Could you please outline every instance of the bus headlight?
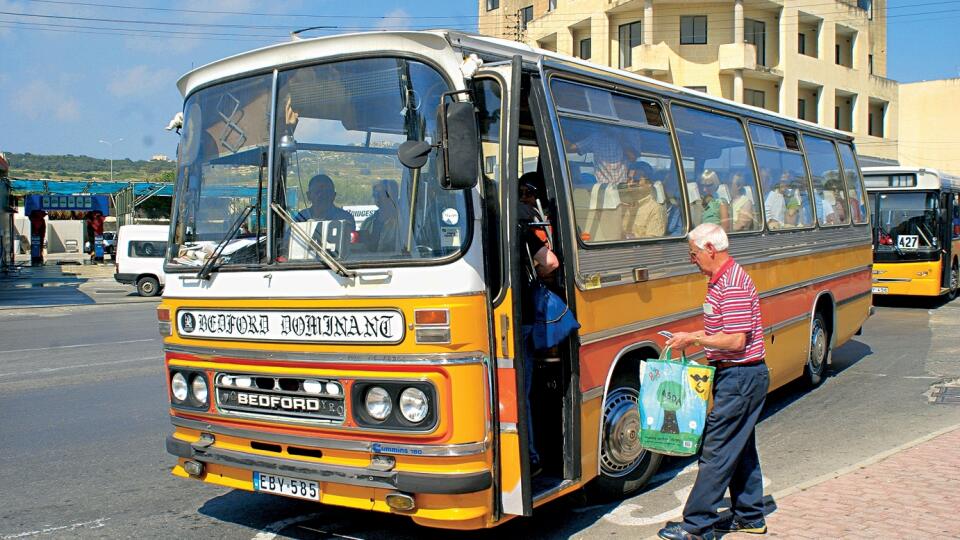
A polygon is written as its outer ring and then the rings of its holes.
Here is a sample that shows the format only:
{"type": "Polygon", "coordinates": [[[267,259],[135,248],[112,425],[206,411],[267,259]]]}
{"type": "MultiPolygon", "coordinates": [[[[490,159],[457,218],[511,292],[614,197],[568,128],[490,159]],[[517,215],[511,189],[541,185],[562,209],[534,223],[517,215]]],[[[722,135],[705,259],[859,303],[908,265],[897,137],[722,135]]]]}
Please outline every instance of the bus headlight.
{"type": "Polygon", "coordinates": [[[204,405],[207,403],[208,395],[208,388],[206,378],[203,374],[197,374],[192,378],[191,387],[193,396],[197,402],[204,405]]]}
{"type": "Polygon", "coordinates": [[[425,419],[429,411],[429,404],[428,399],[424,392],[417,388],[409,387],[403,391],[400,397],[399,404],[400,411],[404,418],[413,423],[418,423],[425,419]]]}
{"type": "Polygon", "coordinates": [[[384,388],[377,386],[373,386],[367,392],[365,398],[365,404],[367,413],[373,418],[380,421],[384,420],[389,416],[392,411],[392,402],[390,394],[384,388]]]}
{"type": "Polygon", "coordinates": [[[188,386],[186,378],[182,373],[178,372],[173,375],[171,382],[171,388],[175,401],[182,402],[186,400],[188,396],[188,386]]]}

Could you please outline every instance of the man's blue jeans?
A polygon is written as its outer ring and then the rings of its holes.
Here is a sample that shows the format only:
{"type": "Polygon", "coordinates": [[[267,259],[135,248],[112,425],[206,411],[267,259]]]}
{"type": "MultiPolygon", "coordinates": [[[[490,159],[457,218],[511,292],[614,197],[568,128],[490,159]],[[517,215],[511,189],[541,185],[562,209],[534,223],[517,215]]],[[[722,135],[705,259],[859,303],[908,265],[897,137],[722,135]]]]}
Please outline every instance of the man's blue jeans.
{"type": "Polygon", "coordinates": [[[769,384],[769,371],[764,363],[716,369],[714,385],[714,405],[706,419],[697,477],[684,509],[684,530],[697,535],[712,529],[719,518],[717,510],[728,487],[731,495],[731,509],[735,515],[746,521],[753,521],[763,518],[763,492],[762,477],[755,439],[755,426],[763,407],[769,384]]]}

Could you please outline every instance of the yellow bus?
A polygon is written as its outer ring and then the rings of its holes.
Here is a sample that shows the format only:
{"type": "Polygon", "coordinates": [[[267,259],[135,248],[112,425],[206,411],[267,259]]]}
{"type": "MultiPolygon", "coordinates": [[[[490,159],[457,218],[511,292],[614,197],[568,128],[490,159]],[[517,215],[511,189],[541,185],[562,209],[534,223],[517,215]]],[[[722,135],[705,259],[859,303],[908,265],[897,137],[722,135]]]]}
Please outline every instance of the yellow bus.
{"type": "Polygon", "coordinates": [[[900,295],[956,298],[960,286],[960,272],[957,267],[960,254],[960,178],[933,169],[909,167],[865,167],[863,171],[873,214],[874,244],[873,293],[880,295],[900,295]]]}
{"type": "Polygon", "coordinates": [[[447,31],[357,34],[296,40],[231,57],[193,70],[178,81],[184,102],[175,201],[166,263],[167,283],[158,317],[164,344],[172,427],[166,449],[178,459],[172,474],[232,488],[310,499],[318,503],[406,515],[422,525],[459,529],[491,527],[585,486],[605,496],[625,496],[643,487],[662,461],[639,444],[638,362],[659,356],[665,340],[658,332],[701,328],[705,280],[688,258],[687,231],[703,221],[719,222],[729,230],[733,253],[761,290],[772,389],[803,376],[812,385],[823,380],[832,349],[852,338],[869,315],[871,242],[862,181],[850,135],[628,73],[498,39],[447,31]],[[523,244],[532,226],[547,233],[561,264],[549,286],[563,298],[582,326],[554,348],[537,352],[521,345],[533,315],[527,296],[529,259],[523,244]],[[528,172],[546,219],[533,224],[521,219],[518,178],[528,172]],[[530,447],[540,454],[542,471],[531,470],[530,447]]]}

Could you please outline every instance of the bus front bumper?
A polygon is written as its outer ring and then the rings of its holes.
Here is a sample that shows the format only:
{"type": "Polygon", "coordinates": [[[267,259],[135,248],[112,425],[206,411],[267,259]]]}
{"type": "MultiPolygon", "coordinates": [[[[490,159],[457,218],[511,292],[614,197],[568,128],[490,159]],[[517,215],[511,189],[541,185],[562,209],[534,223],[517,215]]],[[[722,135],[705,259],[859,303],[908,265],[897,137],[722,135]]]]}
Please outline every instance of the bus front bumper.
{"type": "Polygon", "coordinates": [[[168,434],[165,447],[169,453],[180,458],[201,462],[285,475],[321,482],[329,482],[364,487],[396,490],[411,493],[438,494],[448,495],[473,493],[487,489],[492,485],[492,477],[489,471],[466,473],[436,474],[376,470],[371,468],[325,465],[259,455],[218,448],[204,442],[190,443],[168,434]]]}

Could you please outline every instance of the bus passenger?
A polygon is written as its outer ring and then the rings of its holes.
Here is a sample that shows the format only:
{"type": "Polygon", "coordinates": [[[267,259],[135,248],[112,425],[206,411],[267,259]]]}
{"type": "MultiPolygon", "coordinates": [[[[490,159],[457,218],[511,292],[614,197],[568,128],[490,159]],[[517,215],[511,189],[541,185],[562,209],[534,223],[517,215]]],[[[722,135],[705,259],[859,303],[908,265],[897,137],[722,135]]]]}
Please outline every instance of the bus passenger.
{"type": "Polygon", "coordinates": [[[399,188],[396,180],[382,179],[375,182],[372,188],[372,196],[378,208],[374,213],[363,222],[359,232],[359,242],[371,252],[396,251],[399,228],[399,208],[398,204],[399,188]]]}
{"type": "Polygon", "coordinates": [[[700,182],[700,187],[702,194],[702,202],[703,208],[702,223],[713,223],[721,226],[725,231],[730,229],[730,215],[729,206],[724,200],[719,197],[717,193],[720,183],[717,173],[709,169],[705,169],[701,175],[700,182]]]}
{"type": "Polygon", "coordinates": [[[624,209],[622,220],[622,229],[625,239],[636,239],[660,237],[665,234],[667,217],[665,208],[656,201],[651,180],[652,168],[645,162],[631,164],[629,168],[629,178],[627,182],[620,184],[620,199],[624,209]]]}
{"type": "Polygon", "coordinates": [[[731,182],[731,187],[733,199],[731,206],[732,214],[732,230],[736,232],[750,230],[754,229],[755,211],[752,196],[748,193],[746,183],[742,173],[737,172],[732,175],[731,182]]]}
{"type": "Polygon", "coordinates": [[[575,142],[567,142],[567,150],[581,155],[592,154],[594,165],[594,176],[599,184],[618,184],[627,178],[628,163],[635,161],[637,155],[616,129],[609,129],[591,123],[587,129],[587,134],[580,133],[581,137],[575,142]]]}
{"type": "Polygon", "coordinates": [[[769,228],[773,230],[782,228],[786,220],[786,200],[784,194],[786,190],[787,182],[781,179],[766,196],[764,207],[765,205],[766,220],[769,228]]]}
{"type": "MultiPolygon", "coordinates": [[[[538,184],[542,185],[542,177],[536,172],[529,172],[520,177],[519,188],[520,201],[518,207],[518,221],[521,228],[521,239],[527,256],[520,257],[528,261],[530,272],[528,283],[532,283],[537,279],[547,282],[552,281],[555,273],[561,264],[549,244],[546,233],[541,226],[531,225],[534,221],[546,221],[537,205],[538,184]]],[[[528,302],[521,310],[522,324],[522,339],[521,346],[523,358],[524,380],[524,393],[526,397],[526,421],[528,436],[528,450],[531,466],[531,475],[536,477],[542,470],[541,462],[535,443],[531,393],[534,374],[535,351],[533,341],[534,311],[528,308],[532,302],[528,302]]],[[[528,287],[522,296],[528,298],[532,288],[528,287]]]]}
{"type": "Polygon", "coordinates": [[[311,206],[300,211],[293,217],[297,221],[306,221],[310,220],[323,221],[343,221],[348,227],[346,232],[352,232],[356,230],[355,219],[352,214],[335,205],[334,201],[337,195],[333,181],[328,175],[320,173],[311,178],[308,187],[307,197],[311,206]]]}

